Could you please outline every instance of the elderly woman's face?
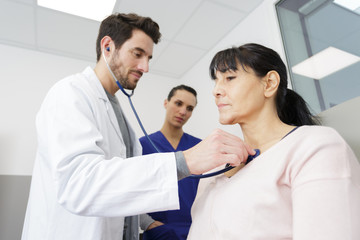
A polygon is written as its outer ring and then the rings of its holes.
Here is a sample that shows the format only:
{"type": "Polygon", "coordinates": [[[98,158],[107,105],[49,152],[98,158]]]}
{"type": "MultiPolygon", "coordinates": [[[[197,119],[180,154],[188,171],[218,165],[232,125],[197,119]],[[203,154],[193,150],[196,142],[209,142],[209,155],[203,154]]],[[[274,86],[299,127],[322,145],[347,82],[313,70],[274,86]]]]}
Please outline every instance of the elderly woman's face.
{"type": "Polygon", "coordinates": [[[248,67],[244,70],[241,65],[238,65],[238,71],[228,71],[223,73],[219,71],[216,73],[215,86],[212,94],[215,96],[215,100],[219,113],[219,120],[221,124],[234,124],[238,123],[240,124],[258,117],[258,113],[260,112],[264,105],[265,98],[263,93],[264,89],[264,85],[261,78],[255,75],[254,71],[248,67]]]}

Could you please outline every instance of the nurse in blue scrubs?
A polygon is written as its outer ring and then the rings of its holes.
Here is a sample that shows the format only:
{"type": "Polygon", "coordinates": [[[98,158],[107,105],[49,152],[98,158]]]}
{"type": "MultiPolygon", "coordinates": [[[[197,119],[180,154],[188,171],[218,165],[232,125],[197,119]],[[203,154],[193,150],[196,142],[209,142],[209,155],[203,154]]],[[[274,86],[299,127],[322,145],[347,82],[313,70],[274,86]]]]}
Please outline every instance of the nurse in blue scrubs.
{"type": "MultiPolygon", "coordinates": [[[[164,106],[166,110],[166,117],[161,130],[151,134],[149,136],[156,146],[161,152],[173,152],[185,150],[192,147],[202,140],[188,134],[183,131],[183,127],[190,117],[197,103],[196,92],[193,88],[185,85],[179,85],[171,90],[167,98],[164,102],[164,106]]],[[[141,228],[146,231],[143,234],[143,240],[175,240],[179,239],[186,240],[191,223],[191,217],[190,210],[196,195],[198,183],[199,180],[194,178],[185,178],[178,182],[179,190],[180,210],[174,210],[145,214],[140,217],[140,222],[141,228]]],[[[146,137],[139,138],[143,148],[143,154],[149,154],[158,152],[155,149],[146,137]]]]}

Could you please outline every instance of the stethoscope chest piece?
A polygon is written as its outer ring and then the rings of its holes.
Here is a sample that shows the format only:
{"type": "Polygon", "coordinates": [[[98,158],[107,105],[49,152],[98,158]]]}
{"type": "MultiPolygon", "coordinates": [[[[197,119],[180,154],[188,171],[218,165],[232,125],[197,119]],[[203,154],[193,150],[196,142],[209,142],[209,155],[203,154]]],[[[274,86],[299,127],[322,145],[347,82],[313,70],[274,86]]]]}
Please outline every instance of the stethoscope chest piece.
{"type": "Polygon", "coordinates": [[[256,153],[253,155],[249,155],[247,160],[246,163],[243,163],[236,167],[231,166],[228,164],[226,164],[225,168],[221,170],[207,174],[197,175],[192,175],[188,177],[197,178],[206,178],[218,175],[224,173],[227,177],[231,177],[233,175],[239,170],[254,159],[261,154],[259,149],[254,149],[256,153]]]}

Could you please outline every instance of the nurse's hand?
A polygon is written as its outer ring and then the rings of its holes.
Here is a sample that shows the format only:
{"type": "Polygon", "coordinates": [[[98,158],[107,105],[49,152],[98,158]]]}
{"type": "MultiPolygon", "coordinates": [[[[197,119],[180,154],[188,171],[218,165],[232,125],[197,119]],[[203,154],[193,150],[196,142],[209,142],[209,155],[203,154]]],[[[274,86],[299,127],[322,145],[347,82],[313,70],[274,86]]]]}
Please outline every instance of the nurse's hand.
{"type": "Polygon", "coordinates": [[[195,146],[183,152],[187,164],[189,169],[192,174],[201,174],[207,172],[212,169],[225,164],[228,163],[232,166],[238,166],[243,162],[245,163],[247,159],[249,154],[254,156],[255,152],[250,146],[243,142],[243,140],[236,136],[219,129],[216,129],[214,132],[198,144],[195,146]]]}

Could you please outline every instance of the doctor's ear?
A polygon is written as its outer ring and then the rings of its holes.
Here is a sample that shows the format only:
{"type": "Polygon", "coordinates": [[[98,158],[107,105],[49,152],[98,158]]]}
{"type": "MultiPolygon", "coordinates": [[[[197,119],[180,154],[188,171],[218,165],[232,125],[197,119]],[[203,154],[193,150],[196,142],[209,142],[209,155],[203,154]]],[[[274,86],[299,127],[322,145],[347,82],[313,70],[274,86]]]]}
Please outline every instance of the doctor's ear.
{"type": "Polygon", "coordinates": [[[166,98],[164,101],[164,108],[166,109],[168,102],[168,100],[166,98]]]}
{"type": "Polygon", "coordinates": [[[265,97],[270,97],[276,94],[280,81],[280,77],[278,73],[276,71],[272,70],[273,71],[269,71],[264,78],[264,93],[265,97]]]}
{"type": "Polygon", "coordinates": [[[110,52],[110,51],[113,46],[112,44],[113,44],[111,37],[107,36],[104,36],[101,40],[100,44],[102,49],[103,49],[103,53],[110,52]]]}

